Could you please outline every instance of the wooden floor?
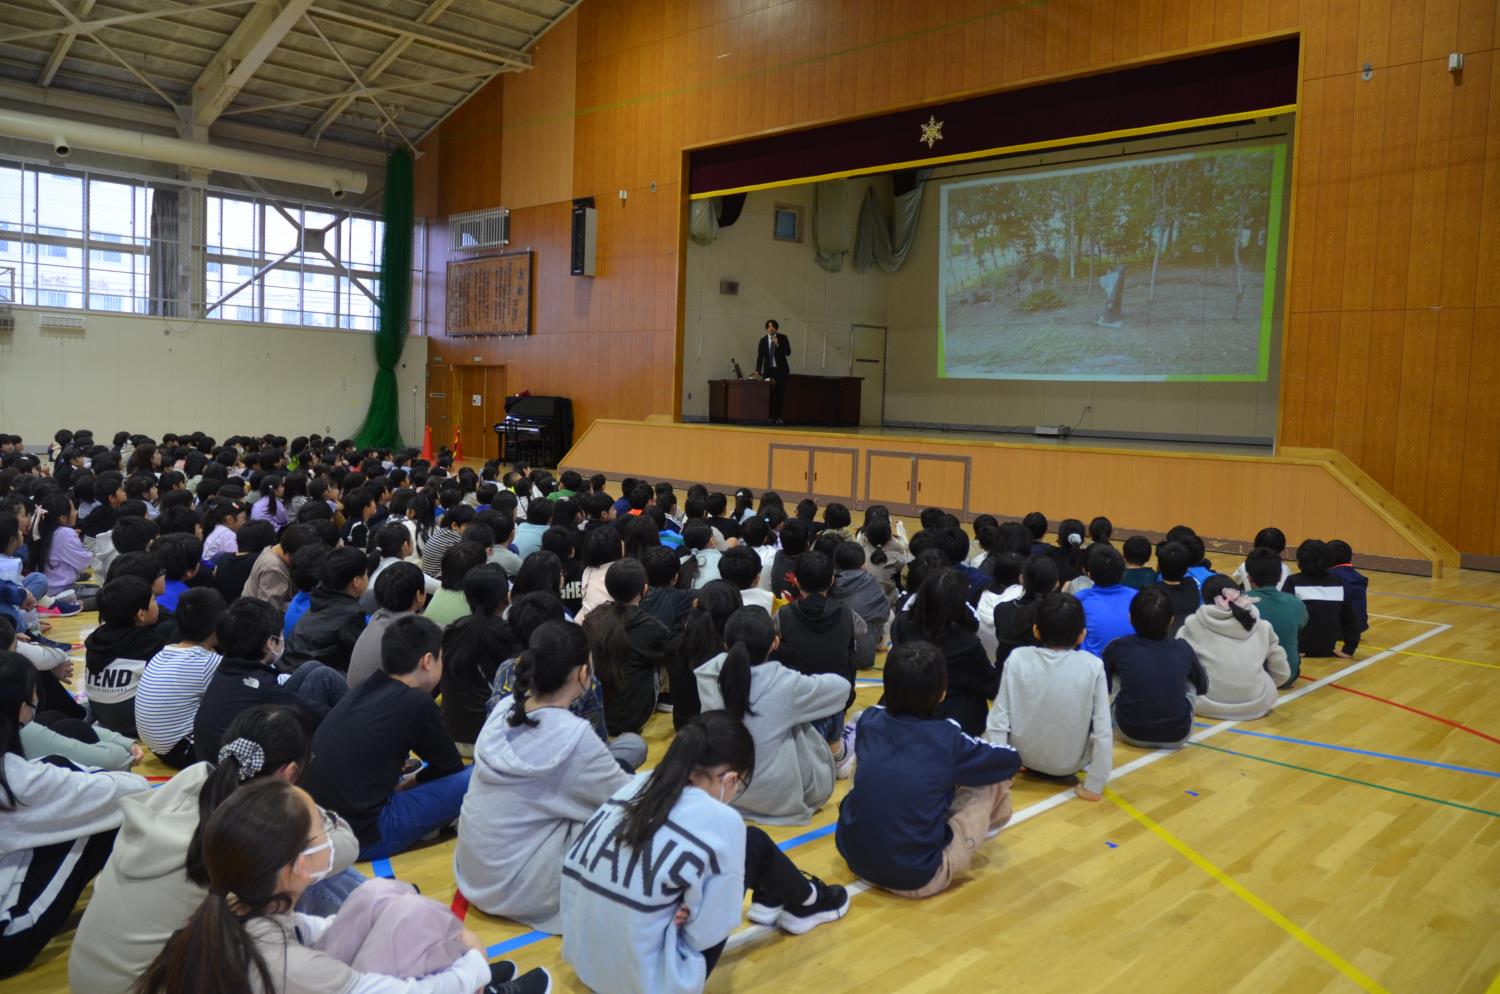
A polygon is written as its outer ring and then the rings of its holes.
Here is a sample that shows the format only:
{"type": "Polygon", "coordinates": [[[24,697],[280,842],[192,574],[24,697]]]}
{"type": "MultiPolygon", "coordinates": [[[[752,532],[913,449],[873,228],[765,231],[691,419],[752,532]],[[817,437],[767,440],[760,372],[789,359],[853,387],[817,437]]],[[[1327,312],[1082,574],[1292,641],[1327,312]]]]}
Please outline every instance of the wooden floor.
{"type": "MultiPolygon", "coordinates": [[[[1500,575],[1464,571],[1443,580],[1376,574],[1371,577],[1371,626],[1357,660],[1309,660],[1306,680],[1265,720],[1201,726],[1197,742],[1176,753],[1152,753],[1116,744],[1116,773],[1105,800],[1088,805],[1055,784],[1017,780],[1015,821],[985,847],[975,869],[951,890],[920,905],[858,885],[836,852],[830,832],[844,785],[808,828],[771,830],[806,870],[859,889],[847,918],[798,938],[745,929],[710,981],[711,991],[968,991],[1317,992],[1321,991],[1480,992],[1500,990],[1500,626],[1500,575]]],[[[582,990],[560,956],[561,943],[472,911],[466,920],[499,956],[553,969],[559,990],[582,990]]],[[[454,894],[451,837],[390,861],[394,874],[446,903],[454,894]]],[[[30,971],[0,985],[2,994],[65,992],[70,929],[53,941],[30,971]]],[[[671,721],[657,714],[648,729],[654,764],[664,748],[671,721]]],[[[93,622],[71,618],[55,631],[71,636],[93,622]]],[[[860,687],[861,706],[875,700],[878,688],[860,687]]]]}

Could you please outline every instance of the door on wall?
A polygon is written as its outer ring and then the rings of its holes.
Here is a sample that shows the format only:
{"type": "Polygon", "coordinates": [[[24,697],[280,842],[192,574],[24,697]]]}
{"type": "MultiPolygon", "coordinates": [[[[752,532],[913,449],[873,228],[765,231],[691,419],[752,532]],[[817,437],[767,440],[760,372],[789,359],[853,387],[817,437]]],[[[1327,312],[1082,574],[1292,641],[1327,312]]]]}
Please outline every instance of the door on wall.
{"type": "MultiPolygon", "coordinates": [[[[452,367],[445,364],[429,364],[427,370],[427,395],[425,428],[430,428],[433,437],[434,451],[452,437],[451,399],[454,391],[453,381],[454,377],[452,367]]],[[[410,444],[420,447],[423,439],[419,436],[410,444]]]]}
{"type": "Polygon", "coordinates": [[[885,385],[885,370],[887,329],[882,326],[856,324],[851,327],[851,376],[862,379],[860,419],[860,426],[879,426],[883,424],[885,385]]]}
{"type": "MultiPolygon", "coordinates": [[[[451,409],[453,413],[452,425],[460,427],[465,459],[498,459],[498,437],[493,430],[493,424],[504,418],[505,372],[504,366],[453,367],[454,390],[451,409]]],[[[436,446],[452,446],[452,427],[442,436],[433,438],[436,446]]]]}

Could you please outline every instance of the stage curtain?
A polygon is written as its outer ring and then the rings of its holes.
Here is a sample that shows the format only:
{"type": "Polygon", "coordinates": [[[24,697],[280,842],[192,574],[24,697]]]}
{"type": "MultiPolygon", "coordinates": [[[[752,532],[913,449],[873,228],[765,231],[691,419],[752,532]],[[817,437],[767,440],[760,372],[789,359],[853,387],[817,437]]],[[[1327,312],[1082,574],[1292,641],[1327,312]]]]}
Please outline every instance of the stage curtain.
{"type": "Polygon", "coordinates": [[[887,273],[894,273],[904,264],[913,242],[921,212],[927,171],[919,171],[910,189],[893,197],[893,217],[886,218],[872,185],[867,191],[860,208],[853,252],[853,268],[862,274],[876,264],[887,273]]]}
{"type": "Polygon", "coordinates": [[[381,256],[381,275],[377,330],[374,341],[378,370],[373,384],[370,405],[364,422],[356,433],[355,442],[359,447],[400,448],[403,444],[399,429],[399,398],[395,370],[401,356],[408,329],[412,278],[414,198],[413,163],[407,149],[399,148],[387,157],[383,210],[384,232],[381,256]]]}
{"type": "Polygon", "coordinates": [[[718,232],[718,198],[713,198],[690,201],[689,226],[689,236],[694,243],[703,246],[708,246],[716,240],[718,232]]]}
{"type": "Polygon", "coordinates": [[[843,267],[844,259],[849,251],[849,227],[847,220],[848,180],[833,180],[816,183],[813,219],[813,231],[815,260],[820,267],[829,272],[839,272],[843,267]]]}
{"type": "Polygon", "coordinates": [[[149,218],[149,242],[147,256],[148,276],[149,314],[159,316],[176,316],[178,312],[177,276],[179,267],[179,232],[178,215],[180,192],[176,187],[154,187],[152,191],[152,200],[149,218]]]}

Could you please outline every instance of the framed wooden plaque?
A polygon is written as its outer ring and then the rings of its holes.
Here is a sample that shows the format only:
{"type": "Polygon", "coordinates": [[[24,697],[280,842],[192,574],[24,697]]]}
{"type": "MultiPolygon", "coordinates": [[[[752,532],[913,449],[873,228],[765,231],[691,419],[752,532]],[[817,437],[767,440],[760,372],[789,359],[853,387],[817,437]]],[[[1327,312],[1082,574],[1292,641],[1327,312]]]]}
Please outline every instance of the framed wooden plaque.
{"type": "Polygon", "coordinates": [[[528,251],[447,263],[446,273],[446,334],[452,336],[523,335],[530,333],[531,305],[532,254],[528,251]]]}

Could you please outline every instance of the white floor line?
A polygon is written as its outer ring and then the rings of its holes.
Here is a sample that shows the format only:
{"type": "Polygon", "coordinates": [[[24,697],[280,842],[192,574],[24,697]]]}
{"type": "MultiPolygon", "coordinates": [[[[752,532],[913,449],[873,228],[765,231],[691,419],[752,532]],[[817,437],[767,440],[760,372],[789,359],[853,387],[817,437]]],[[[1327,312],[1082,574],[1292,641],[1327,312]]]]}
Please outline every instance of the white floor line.
{"type": "MultiPolygon", "coordinates": [[[[1314,691],[1362,670],[1425,640],[1451,630],[1452,624],[1418,621],[1431,627],[1428,631],[1362,660],[1357,661],[1339,670],[1280,697],[1277,709],[1314,691]]],[[[1069,788],[1016,812],[1000,834],[1013,830],[1015,826],[1060,806],[1076,797],[1073,790],[1069,788]]],[[[1112,771],[1110,784],[1129,774],[1168,757],[1182,753],[1180,748],[1150,752],[1112,771]]],[[[750,925],[733,934],[728,940],[727,949],[737,949],[758,941],[776,932],[773,926],[750,925]]],[[[1201,742],[1243,722],[1226,719],[1192,736],[1189,741],[1201,742]]],[[[871,885],[862,880],[857,880],[846,887],[851,898],[870,889],[871,885]]]]}

